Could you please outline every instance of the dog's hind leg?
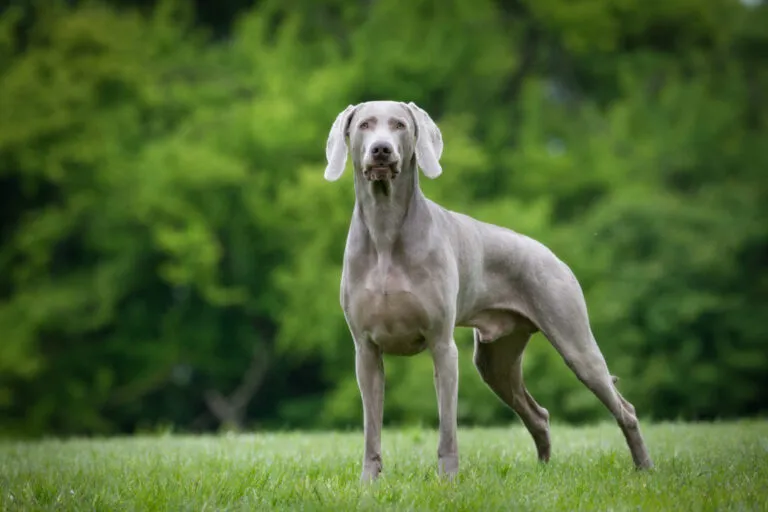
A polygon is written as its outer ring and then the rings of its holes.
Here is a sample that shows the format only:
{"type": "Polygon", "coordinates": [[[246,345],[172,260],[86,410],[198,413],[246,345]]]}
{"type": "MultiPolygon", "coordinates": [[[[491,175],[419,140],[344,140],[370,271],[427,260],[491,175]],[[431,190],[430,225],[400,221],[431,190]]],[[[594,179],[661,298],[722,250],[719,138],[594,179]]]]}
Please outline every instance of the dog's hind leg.
{"type": "Polygon", "coordinates": [[[545,462],[549,460],[551,449],[549,430],[549,413],[535,401],[524,385],[522,369],[522,355],[530,337],[530,331],[521,329],[491,342],[481,342],[477,329],[474,329],[474,363],[484,381],[504,403],[514,410],[521,419],[534,440],[539,460],[545,462]]]}
{"type": "Polygon", "coordinates": [[[539,290],[536,315],[539,319],[537,326],[557,350],[567,365],[576,375],[600,400],[609,410],[615,418],[625,438],[635,465],[639,469],[649,468],[653,465],[642,435],[634,407],[620,395],[615,386],[615,378],[610,374],[605,360],[591,332],[585,300],[575,277],[569,276],[565,279],[553,280],[556,285],[539,290]]]}
{"type": "Polygon", "coordinates": [[[618,391],[615,386],[615,378],[611,376],[604,358],[592,336],[584,336],[562,337],[557,334],[552,334],[547,337],[559,352],[566,363],[581,381],[597,396],[613,415],[621,429],[631,453],[635,466],[639,469],[649,468],[653,465],[641,433],[635,409],[618,391]]]}

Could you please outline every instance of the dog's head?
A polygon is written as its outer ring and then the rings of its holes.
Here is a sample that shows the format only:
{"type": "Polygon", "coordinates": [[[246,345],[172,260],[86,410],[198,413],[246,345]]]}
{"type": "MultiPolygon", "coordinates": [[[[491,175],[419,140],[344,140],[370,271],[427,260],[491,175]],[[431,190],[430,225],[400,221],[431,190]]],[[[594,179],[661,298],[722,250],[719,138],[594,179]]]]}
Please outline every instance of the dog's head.
{"type": "Polygon", "coordinates": [[[413,103],[406,103],[391,101],[375,101],[349,106],[338,115],[330,130],[326,147],[327,166],[325,172],[325,178],[330,181],[338,180],[344,171],[348,152],[352,154],[355,171],[361,173],[364,178],[370,181],[394,180],[414,157],[427,178],[436,178],[442,171],[439,161],[443,147],[442,137],[439,129],[426,112],[413,103]]]}

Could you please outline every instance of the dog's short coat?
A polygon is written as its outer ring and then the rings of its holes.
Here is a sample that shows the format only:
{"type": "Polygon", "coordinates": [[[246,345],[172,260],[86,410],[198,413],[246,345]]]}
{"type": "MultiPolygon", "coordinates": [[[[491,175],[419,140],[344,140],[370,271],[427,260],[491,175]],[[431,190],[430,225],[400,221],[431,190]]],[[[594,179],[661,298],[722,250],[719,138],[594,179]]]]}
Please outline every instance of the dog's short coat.
{"type": "Polygon", "coordinates": [[[488,386],[519,415],[535,442],[540,461],[550,458],[549,415],[525,389],[522,372],[522,353],[532,333],[542,331],[577,377],[607,406],[623,432],[636,468],[653,466],[638,425],[634,407],[622,397],[591,332],[585,301],[579,283],[569,268],[541,243],[505,228],[478,221],[462,214],[451,212],[424,197],[418,183],[418,167],[430,179],[441,175],[442,133],[427,113],[413,103],[374,101],[346,107],[334,121],[327,142],[325,179],[335,182],[344,171],[348,152],[352,155],[356,199],[345,250],[341,283],[341,304],[356,348],[356,373],[363,404],[365,444],[361,480],[375,479],[382,470],[381,441],[384,392],[383,354],[412,355],[428,349],[433,357],[439,416],[438,472],[452,477],[458,470],[457,420],[458,354],[452,334],[456,326],[474,327],[474,363],[488,386]]]}

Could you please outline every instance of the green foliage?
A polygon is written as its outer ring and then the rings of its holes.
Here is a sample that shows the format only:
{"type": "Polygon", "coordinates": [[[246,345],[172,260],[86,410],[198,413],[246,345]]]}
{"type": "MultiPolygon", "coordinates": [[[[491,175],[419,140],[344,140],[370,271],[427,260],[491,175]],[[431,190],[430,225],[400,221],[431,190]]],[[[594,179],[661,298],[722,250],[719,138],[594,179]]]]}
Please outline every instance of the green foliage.
{"type": "MultiPolygon", "coordinates": [[[[239,14],[225,40],[208,39],[188,3],[166,0],[142,11],[113,7],[111,2],[47,3],[36,10],[6,9],[0,16],[0,429],[16,433],[111,433],[169,424],[188,429],[257,425],[335,427],[358,425],[361,417],[351,341],[337,301],[342,252],[354,198],[350,172],[334,185],[323,181],[325,137],[335,115],[349,103],[384,97],[416,101],[436,118],[446,143],[441,178],[421,181],[426,194],[446,206],[519,231],[547,244],[574,269],[585,290],[594,331],[622,390],[643,416],[697,418],[732,417],[766,412],[768,283],[764,270],[768,248],[767,109],[768,7],[747,8],[730,2],[545,1],[540,2],[478,1],[283,2],[266,0],[239,14]]],[[[541,336],[535,336],[525,356],[526,378],[533,395],[558,419],[592,421],[608,414],[541,336]]],[[[435,424],[437,416],[429,355],[387,359],[387,422],[435,424]]],[[[458,330],[461,355],[460,421],[465,424],[506,423],[515,417],[489,392],[472,367],[471,332],[458,330]]]]}
{"type": "Polygon", "coordinates": [[[372,486],[359,485],[362,433],[294,433],[205,436],[142,435],[127,439],[48,441],[0,444],[0,479],[3,483],[0,506],[9,512],[31,510],[199,510],[211,508],[219,510],[523,510],[527,511],[564,510],[678,510],[683,502],[686,509],[705,511],[736,510],[763,510],[768,502],[768,489],[758,483],[768,478],[768,460],[765,456],[765,422],[750,422],[714,424],[654,424],[644,431],[658,467],[652,472],[635,471],[618,427],[612,422],[590,427],[555,426],[552,431],[556,448],[548,465],[537,463],[531,438],[524,428],[460,429],[461,468],[456,484],[448,485],[436,475],[436,431],[413,428],[383,432],[384,473],[372,486]]]}

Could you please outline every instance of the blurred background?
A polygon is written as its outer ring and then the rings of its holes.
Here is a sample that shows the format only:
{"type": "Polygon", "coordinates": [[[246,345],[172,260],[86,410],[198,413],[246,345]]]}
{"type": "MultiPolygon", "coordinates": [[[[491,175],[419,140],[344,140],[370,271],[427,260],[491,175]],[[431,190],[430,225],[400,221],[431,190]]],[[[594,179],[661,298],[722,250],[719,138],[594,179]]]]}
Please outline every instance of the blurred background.
{"type": "MultiPolygon", "coordinates": [[[[412,100],[428,111],[442,129],[445,145],[441,178],[421,181],[425,194],[446,206],[539,239],[571,266],[584,287],[595,335],[624,394],[647,420],[706,420],[762,415],[768,408],[768,7],[759,0],[192,0],[4,1],[0,10],[0,432],[4,435],[100,435],[158,431],[202,432],[222,429],[361,428],[361,405],[354,373],[354,350],[338,301],[342,253],[354,199],[350,172],[336,184],[323,181],[325,139],[336,114],[349,104],[372,99],[412,100]]],[[[579,383],[545,339],[536,334],[525,356],[526,380],[533,395],[558,421],[577,423],[611,419],[597,399],[579,383]]],[[[386,424],[437,425],[431,358],[425,353],[412,358],[387,357],[386,424]]],[[[519,421],[483,384],[472,365],[471,331],[461,328],[456,335],[461,350],[459,420],[462,425],[503,425],[519,421]]]]}

